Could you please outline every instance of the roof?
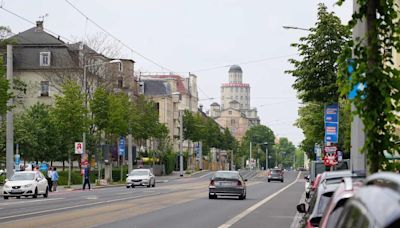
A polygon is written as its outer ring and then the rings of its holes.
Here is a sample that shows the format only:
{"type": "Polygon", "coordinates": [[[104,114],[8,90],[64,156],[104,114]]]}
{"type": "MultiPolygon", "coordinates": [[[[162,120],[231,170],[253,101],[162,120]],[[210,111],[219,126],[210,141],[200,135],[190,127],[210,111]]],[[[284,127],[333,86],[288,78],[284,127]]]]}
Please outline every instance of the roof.
{"type": "Polygon", "coordinates": [[[144,95],[147,96],[163,96],[170,95],[171,93],[168,83],[162,80],[143,80],[144,84],[144,95]]]}
{"type": "Polygon", "coordinates": [[[240,66],[236,65],[231,65],[230,70],[229,68],[229,73],[234,72],[238,72],[242,73],[242,70],[240,66]]]}
{"type": "Polygon", "coordinates": [[[221,106],[216,102],[215,102],[210,105],[211,106],[221,106]]]}
{"type": "Polygon", "coordinates": [[[178,91],[176,92],[180,92],[182,94],[186,94],[187,92],[184,83],[183,84],[184,78],[178,75],[150,75],[149,77],[155,78],[166,79],[175,79],[176,81],[176,86],[178,91]]]}
{"type": "Polygon", "coordinates": [[[33,28],[27,30],[9,38],[15,40],[16,43],[22,45],[28,45],[32,44],[37,45],[64,45],[65,43],[61,40],[53,36],[46,32],[42,29],[37,27],[33,27],[33,28]]]}

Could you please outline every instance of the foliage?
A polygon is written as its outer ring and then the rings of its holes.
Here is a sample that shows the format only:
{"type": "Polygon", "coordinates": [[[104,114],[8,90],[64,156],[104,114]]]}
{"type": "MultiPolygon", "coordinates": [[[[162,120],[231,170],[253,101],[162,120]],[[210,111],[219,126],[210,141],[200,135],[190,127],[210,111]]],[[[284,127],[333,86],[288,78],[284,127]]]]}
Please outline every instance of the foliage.
{"type": "Polygon", "coordinates": [[[176,161],[177,157],[176,154],[170,151],[165,152],[167,153],[163,153],[161,159],[163,163],[165,166],[165,171],[167,175],[172,173],[172,171],[174,171],[176,165],[176,161]]]}
{"type": "Polygon", "coordinates": [[[63,96],[55,96],[55,106],[53,112],[55,122],[59,129],[62,140],[61,146],[63,149],[63,161],[68,159],[68,155],[72,155],[74,144],[74,142],[82,140],[82,133],[88,129],[88,121],[86,115],[87,111],[84,107],[84,96],[80,90],[80,87],[74,82],[68,82],[62,86],[63,96]]]}
{"type": "Polygon", "coordinates": [[[300,43],[295,43],[290,46],[297,47],[302,60],[289,59],[296,69],[285,71],[296,78],[293,88],[297,90],[299,98],[304,102],[319,102],[328,104],[337,102],[339,96],[338,91],[338,85],[336,84],[337,66],[336,61],[345,43],[350,37],[350,31],[348,27],[341,24],[340,19],[331,12],[327,12],[327,7],[323,4],[319,4],[318,9],[318,20],[313,28],[310,28],[310,32],[308,36],[300,38],[300,43]]]}
{"type": "MultiPolygon", "coordinates": [[[[395,126],[400,125],[400,119],[397,114],[400,110],[400,70],[394,64],[393,52],[400,53],[400,15],[397,7],[393,0],[383,0],[379,1],[367,0],[356,0],[360,7],[358,11],[354,13],[350,24],[353,28],[358,22],[366,21],[367,31],[366,35],[349,42],[347,47],[343,52],[338,62],[340,66],[339,76],[338,80],[340,85],[341,94],[344,96],[356,85],[360,83],[366,86],[363,91],[358,93],[356,97],[352,102],[356,108],[355,114],[359,116],[364,124],[365,142],[362,152],[367,153],[369,168],[371,172],[377,172],[387,161],[384,157],[383,152],[385,150],[391,153],[399,152],[395,144],[399,139],[399,136],[395,134],[395,126]],[[348,59],[353,58],[353,64],[355,69],[350,78],[347,71],[348,59]]],[[[339,0],[340,5],[345,0],[339,0]]]]}
{"type": "Polygon", "coordinates": [[[25,160],[30,161],[54,161],[60,158],[59,145],[61,141],[58,129],[53,118],[51,116],[51,110],[49,106],[41,103],[37,103],[29,108],[28,110],[17,117],[15,123],[14,134],[16,143],[19,144],[21,157],[25,160]]]}
{"type": "Polygon", "coordinates": [[[294,159],[296,148],[288,139],[283,137],[279,139],[279,143],[274,146],[275,153],[271,154],[276,162],[275,164],[282,165],[282,167],[289,167],[293,166],[294,162],[294,159]]]}
{"type": "Polygon", "coordinates": [[[129,99],[127,95],[126,95],[122,93],[118,94],[110,94],[108,97],[109,101],[109,120],[106,128],[106,132],[111,135],[113,135],[116,139],[120,136],[122,136],[127,135],[129,128],[128,121],[130,113],[129,114],[130,108],[129,110],[130,104],[129,99]]]}

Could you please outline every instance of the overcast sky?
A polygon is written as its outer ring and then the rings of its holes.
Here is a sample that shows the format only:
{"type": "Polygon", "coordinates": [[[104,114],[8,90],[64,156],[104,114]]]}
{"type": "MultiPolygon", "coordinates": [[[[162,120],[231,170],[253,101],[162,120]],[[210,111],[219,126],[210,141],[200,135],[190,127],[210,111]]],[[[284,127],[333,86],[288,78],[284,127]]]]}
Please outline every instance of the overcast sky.
{"type": "MultiPolygon", "coordinates": [[[[317,16],[317,5],[321,2],[326,4],[329,10],[334,11],[346,24],[351,16],[353,2],[349,0],[341,7],[335,5],[336,0],[163,0],[68,0],[95,22],[131,48],[161,65],[185,76],[190,72],[198,75],[199,99],[216,98],[212,100],[202,100],[201,102],[207,110],[212,102],[220,102],[220,85],[228,81],[228,65],[237,64],[243,68],[243,82],[251,85],[251,106],[257,108],[261,123],[271,128],[278,137],[287,137],[297,146],[304,137],[300,129],[293,126],[298,116],[297,112],[300,104],[296,97],[296,93],[291,86],[295,79],[283,72],[291,67],[288,61],[289,56],[296,58],[296,50],[290,47],[290,43],[298,41],[299,37],[306,35],[307,31],[282,29],[282,25],[287,25],[308,28],[315,24],[317,16]]],[[[44,27],[64,37],[64,41],[75,40],[101,32],[102,31],[81,15],[64,0],[0,0],[2,7],[31,21],[36,21],[41,16],[48,14],[44,21],[44,27]]],[[[33,25],[5,11],[0,8],[0,25],[9,26],[15,34],[33,27],[33,25]]],[[[167,71],[123,47],[122,57],[135,59],[137,70],[154,72],[167,71]]]]}

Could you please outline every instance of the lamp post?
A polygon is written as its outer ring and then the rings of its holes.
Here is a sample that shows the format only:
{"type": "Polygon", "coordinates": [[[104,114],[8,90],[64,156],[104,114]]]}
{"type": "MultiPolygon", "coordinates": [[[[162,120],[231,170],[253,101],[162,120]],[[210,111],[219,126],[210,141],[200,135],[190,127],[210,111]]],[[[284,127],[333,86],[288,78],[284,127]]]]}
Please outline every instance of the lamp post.
{"type": "Polygon", "coordinates": [[[265,153],[266,151],[266,161],[265,170],[269,169],[268,168],[268,142],[266,142],[263,143],[266,147],[265,151],[266,149],[265,153]]]}
{"type": "MultiPolygon", "coordinates": [[[[85,96],[84,105],[85,110],[87,110],[88,103],[87,96],[87,79],[86,72],[88,67],[105,65],[115,63],[121,63],[121,61],[119,60],[112,60],[108,62],[97,63],[85,65],[83,67],[84,72],[83,73],[83,83],[85,96]]],[[[86,152],[86,133],[84,130],[82,137],[83,142],[82,148],[83,154],[82,152],[82,157],[84,157],[86,152]]],[[[69,175],[68,182],[69,184],[70,182],[70,173],[69,175]]],[[[69,163],[70,165],[71,161],[69,158],[69,163]]],[[[84,174],[83,176],[83,182],[84,180],[84,174]]]]}

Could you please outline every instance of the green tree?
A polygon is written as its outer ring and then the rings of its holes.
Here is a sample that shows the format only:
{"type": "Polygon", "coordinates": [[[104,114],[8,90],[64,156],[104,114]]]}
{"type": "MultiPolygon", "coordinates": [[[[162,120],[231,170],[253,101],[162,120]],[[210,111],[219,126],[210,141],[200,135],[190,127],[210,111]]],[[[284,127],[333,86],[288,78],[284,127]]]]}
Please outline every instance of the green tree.
{"type": "Polygon", "coordinates": [[[350,29],[341,23],[340,19],[332,12],[328,12],[326,6],[321,3],[318,7],[318,18],[314,28],[310,28],[309,36],[301,37],[299,43],[293,43],[292,46],[298,49],[301,60],[289,59],[290,63],[294,65],[294,69],[285,71],[296,78],[292,87],[298,91],[298,97],[304,102],[319,102],[327,104],[338,102],[339,95],[337,82],[337,60],[342,51],[343,47],[350,38],[350,29]]]}
{"type": "MultiPolygon", "coordinates": [[[[5,78],[6,72],[6,67],[4,66],[3,57],[4,53],[0,53],[0,116],[5,115],[8,109],[7,106],[7,101],[12,97],[12,93],[9,91],[10,87],[9,81],[5,78]]],[[[11,31],[8,27],[0,26],[0,49],[5,47],[8,43],[12,42],[6,39],[11,35],[11,31]]]]}
{"type": "Polygon", "coordinates": [[[20,145],[20,153],[23,159],[29,161],[54,161],[58,159],[60,154],[59,147],[61,141],[58,130],[51,115],[51,110],[50,106],[41,103],[37,103],[29,108],[28,110],[16,118],[16,122],[14,130],[15,138],[16,143],[20,145]]]}
{"type": "Polygon", "coordinates": [[[62,92],[63,96],[56,95],[55,100],[55,105],[53,110],[54,120],[59,130],[62,140],[62,146],[63,150],[61,158],[63,162],[73,155],[74,142],[82,141],[82,135],[83,131],[88,132],[88,126],[87,111],[84,107],[84,96],[81,92],[80,87],[74,82],[66,82],[62,87],[62,92]]]}
{"type": "Polygon", "coordinates": [[[275,159],[277,162],[277,164],[281,164],[284,167],[289,168],[287,167],[292,167],[294,164],[295,154],[296,148],[293,144],[293,143],[288,140],[288,139],[284,137],[279,139],[279,144],[277,144],[275,145],[275,149],[277,157],[275,157],[275,159]]]}
{"type": "MultiPolygon", "coordinates": [[[[356,0],[360,8],[353,15],[350,25],[353,27],[359,22],[366,22],[367,33],[354,41],[350,41],[347,46],[338,62],[340,66],[339,78],[341,93],[344,97],[350,90],[359,83],[367,85],[363,91],[358,93],[356,97],[352,102],[356,108],[355,114],[359,116],[364,124],[365,142],[362,152],[367,154],[368,164],[370,172],[376,172],[384,168],[388,161],[384,156],[384,150],[393,153],[399,152],[399,148],[396,144],[399,139],[395,132],[395,127],[400,125],[400,119],[398,115],[400,108],[400,72],[397,66],[393,65],[394,61],[393,53],[400,53],[400,15],[398,6],[394,0],[383,0],[379,1],[369,0],[356,0]],[[347,72],[347,67],[349,58],[353,59],[355,69],[350,78],[347,72]]],[[[340,5],[345,0],[338,0],[340,5]]]]}

